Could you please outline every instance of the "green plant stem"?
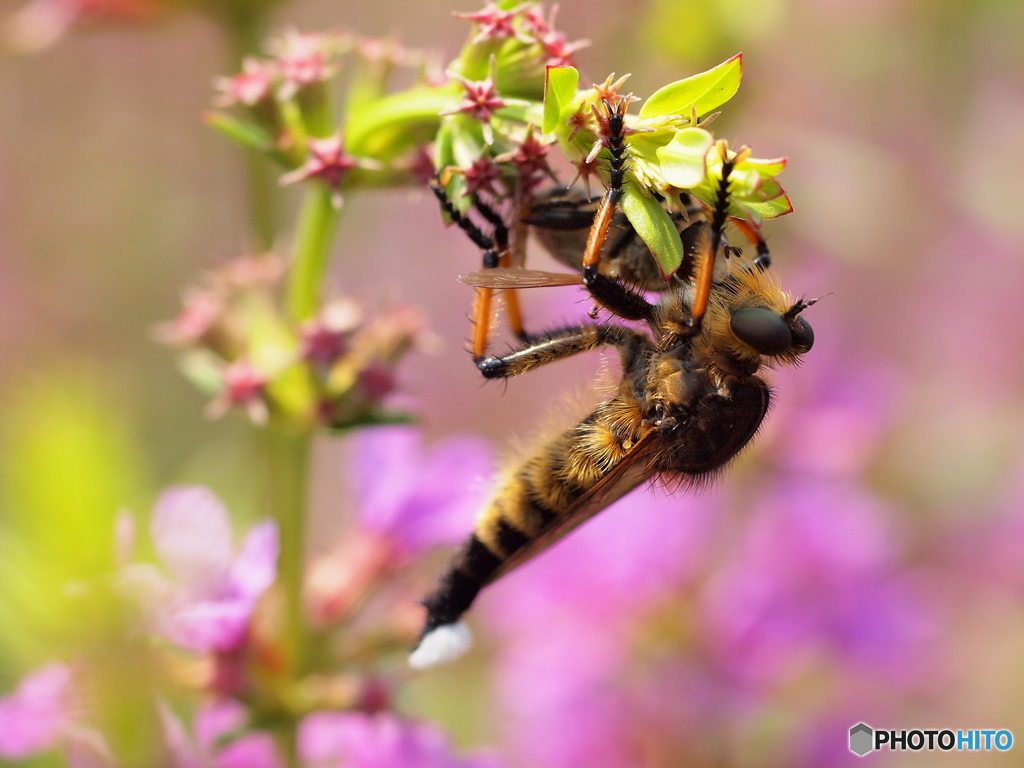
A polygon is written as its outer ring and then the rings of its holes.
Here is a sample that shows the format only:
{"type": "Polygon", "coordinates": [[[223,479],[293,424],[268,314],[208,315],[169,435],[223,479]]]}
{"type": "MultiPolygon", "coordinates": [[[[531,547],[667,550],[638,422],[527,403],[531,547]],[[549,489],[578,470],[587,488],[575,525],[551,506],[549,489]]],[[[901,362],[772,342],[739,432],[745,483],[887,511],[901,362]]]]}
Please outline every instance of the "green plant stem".
{"type": "Polygon", "coordinates": [[[248,149],[245,154],[250,224],[250,230],[254,239],[253,245],[261,251],[270,252],[274,247],[277,234],[279,209],[277,192],[279,187],[275,170],[266,158],[248,149]]]}
{"type": "Polygon", "coordinates": [[[270,499],[273,506],[273,514],[279,525],[280,541],[279,580],[288,599],[284,638],[291,665],[300,674],[303,670],[303,651],[304,627],[302,605],[308,474],[311,436],[272,426],[268,431],[270,471],[270,499]]]}
{"type": "MultiPolygon", "coordinates": [[[[279,224],[279,214],[277,173],[267,158],[254,151],[245,150],[245,170],[251,233],[254,241],[252,245],[259,250],[270,251],[274,246],[279,224]]],[[[239,71],[245,57],[258,53],[263,45],[268,24],[268,12],[272,3],[227,2],[221,12],[228,43],[231,71],[239,71]]]]}
{"type": "Polygon", "coordinates": [[[332,239],[340,218],[340,210],[333,206],[330,188],[325,184],[314,181],[308,184],[305,198],[300,216],[295,250],[290,272],[287,299],[289,312],[296,321],[303,321],[312,318],[320,307],[332,239]]]}
{"type": "MultiPolygon", "coordinates": [[[[290,681],[297,681],[305,674],[308,647],[303,592],[305,565],[306,524],[308,508],[308,484],[311,435],[303,432],[295,432],[279,427],[271,427],[267,431],[271,512],[278,523],[280,535],[280,555],[278,567],[278,582],[284,594],[284,624],[282,634],[282,644],[288,663],[290,681]]],[[[287,768],[298,768],[296,729],[299,722],[293,720],[282,725],[277,732],[278,741],[286,760],[287,768]]]]}

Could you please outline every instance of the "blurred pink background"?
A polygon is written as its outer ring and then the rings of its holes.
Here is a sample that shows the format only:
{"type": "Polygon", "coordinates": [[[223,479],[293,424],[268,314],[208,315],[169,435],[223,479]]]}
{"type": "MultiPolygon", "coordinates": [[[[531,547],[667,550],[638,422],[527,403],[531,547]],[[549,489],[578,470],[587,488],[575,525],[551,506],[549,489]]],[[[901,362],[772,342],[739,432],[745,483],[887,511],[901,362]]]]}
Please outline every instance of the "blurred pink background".
{"type": "MultiPolygon", "coordinates": [[[[890,548],[882,567],[905,574],[935,623],[926,643],[940,657],[926,672],[933,684],[899,688],[885,717],[889,727],[1007,728],[1024,737],[1024,366],[1024,142],[1024,5],[1010,1],[768,0],[562,3],[559,28],[594,44],[577,55],[584,83],[631,71],[630,86],[639,96],[744,51],[744,85],[713,127],[717,135],[753,147],[756,156],[790,158],[782,180],[796,212],[764,226],[786,290],[808,297],[829,294],[808,312],[817,340],[802,369],[776,377],[780,403],[753,451],[717,491],[680,502],[676,515],[729,507],[724,541],[743,542],[774,471],[841,479],[857,486],[890,548]]],[[[71,381],[114,409],[139,450],[135,458],[149,487],[132,500],[145,507],[155,487],[186,481],[206,482],[238,508],[259,508],[249,427],[236,417],[212,424],[202,417],[203,398],[177,373],[172,355],[152,341],[152,327],[179,310],[181,290],[202,271],[248,250],[240,151],[198,121],[212,98],[211,80],[232,67],[216,28],[195,15],[178,14],[139,27],[125,24],[76,30],[47,51],[0,60],[0,407],[10,422],[45,382],[71,381]]],[[[429,437],[471,431],[492,440],[499,454],[573,418],[565,398],[581,403],[602,364],[599,356],[565,362],[503,386],[483,385],[464,348],[471,291],[454,278],[475,267],[479,255],[460,233],[442,228],[435,201],[420,192],[353,193],[341,224],[330,286],[370,305],[393,297],[422,307],[440,341],[435,354],[414,356],[402,366],[403,390],[417,402],[429,437]]],[[[428,0],[364,4],[302,1],[280,8],[278,22],[303,29],[348,28],[455,56],[468,30],[449,13],[475,7],[428,0]]],[[[409,710],[443,720],[467,743],[504,738],[499,717],[473,716],[454,690],[479,701],[478,660],[445,679],[417,680],[406,693],[409,710]]],[[[315,512],[322,530],[332,530],[342,481],[340,449],[325,438],[317,453],[315,512]]],[[[568,288],[526,295],[529,327],[584,315],[589,307],[568,288]]],[[[687,753],[692,764],[776,765],[755,749],[724,760],[687,753]]],[[[732,566],[715,554],[705,578],[729,595],[732,566]]],[[[852,759],[841,740],[833,759],[807,745],[799,760],[822,766],[852,759]]],[[[779,716],[810,717],[795,690],[779,692],[779,716]]],[[[1015,764],[1012,752],[979,757],[992,766],[1015,764]]],[[[541,577],[523,571],[519,592],[541,577]]],[[[835,734],[855,724],[841,711],[835,734]]],[[[781,498],[807,499],[809,492],[779,491],[781,498]]],[[[895,755],[886,766],[926,758],[895,755]]],[[[832,514],[827,494],[816,512],[832,514]]],[[[879,688],[861,698],[877,705],[879,688]]]]}

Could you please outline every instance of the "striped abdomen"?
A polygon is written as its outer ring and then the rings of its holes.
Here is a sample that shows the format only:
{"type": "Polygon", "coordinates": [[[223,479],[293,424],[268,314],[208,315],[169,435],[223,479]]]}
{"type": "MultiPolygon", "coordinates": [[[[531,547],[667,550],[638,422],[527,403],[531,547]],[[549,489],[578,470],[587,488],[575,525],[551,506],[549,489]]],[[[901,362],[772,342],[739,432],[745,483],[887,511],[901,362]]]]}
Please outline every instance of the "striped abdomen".
{"type": "Polygon", "coordinates": [[[462,544],[436,589],[422,601],[429,610],[423,636],[439,626],[453,624],[470,606],[481,589],[509,570],[513,559],[515,565],[531,557],[606,506],[643,482],[648,476],[639,464],[635,473],[626,476],[609,489],[577,508],[571,508],[599,483],[619,462],[639,437],[638,429],[643,419],[636,417],[636,402],[616,398],[602,405],[586,419],[547,444],[509,479],[480,515],[474,531],[462,544]],[[571,520],[564,519],[571,509],[571,520]]]}

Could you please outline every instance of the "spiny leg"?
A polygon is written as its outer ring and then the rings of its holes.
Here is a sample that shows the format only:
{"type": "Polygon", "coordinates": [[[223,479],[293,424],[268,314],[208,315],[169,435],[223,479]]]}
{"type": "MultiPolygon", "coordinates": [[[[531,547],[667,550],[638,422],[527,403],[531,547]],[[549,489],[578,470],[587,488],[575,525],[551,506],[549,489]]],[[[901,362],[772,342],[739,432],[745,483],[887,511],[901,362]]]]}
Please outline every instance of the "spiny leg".
{"type": "Polygon", "coordinates": [[[609,186],[594,217],[583,258],[583,273],[584,283],[593,298],[601,305],[622,319],[651,321],[656,308],[639,293],[610,278],[603,276],[599,270],[600,255],[617,206],[622,196],[628,155],[625,142],[625,114],[630,99],[624,98],[613,104],[607,101],[603,102],[604,114],[598,116],[603,145],[610,152],[609,186]]]}
{"type": "Polygon", "coordinates": [[[497,249],[502,253],[507,252],[509,244],[509,229],[501,215],[485,202],[475,196],[472,198],[473,206],[493,228],[493,241],[497,249]]]}
{"type": "Polygon", "coordinates": [[[477,361],[477,366],[485,378],[506,378],[522,374],[547,364],[607,345],[615,346],[619,352],[625,368],[629,367],[642,347],[648,343],[644,335],[628,327],[617,325],[593,325],[587,324],[550,331],[522,348],[500,357],[489,356],[477,361]]]}
{"type": "Polygon", "coordinates": [[[461,213],[448,197],[443,186],[435,178],[429,185],[448,217],[463,230],[472,241],[484,253],[483,260],[485,268],[493,268],[497,266],[500,259],[500,251],[494,239],[486,235],[468,218],[461,213]]]}
{"type": "Polygon", "coordinates": [[[716,257],[723,240],[724,228],[727,221],[730,204],[729,181],[736,159],[730,160],[725,156],[725,150],[722,146],[722,173],[714,205],[707,244],[698,264],[695,291],[691,307],[690,334],[694,335],[699,332],[709,299],[716,257]]]}
{"type": "MultiPolygon", "coordinates": [[[[442,185],[435,179],[429,185],[449,218],[460,227],[483,253],[482,265],[485,270],[512,264],[508,248],[509,230],[502,218],[493,208],[476,198],[473,203],[475,208],[494,228],[493,238],[486,235],[467,217],[463,215],[448,197],[442,185]]],[[[470,348],[474,361],[479,361],[485,357],[492,320],[494,289],[485,287],[476,288],[471,316],[472,332],[470,348]]],[[[509,310],[510,324],[517,337],[523,342],[528,338],[524,330],[518,298],[512,291],[506,291],[506,303],[509,310]]]]}
{"type": "MultiPolygon", "coordinates": [[[[510,230],[502,217],[489,205],[475,197],[473,203],[474,207],[494,228],[494,243],[500,255],[497,264],[484,264],[485,269],[498,266],[506,268],[513,266],[514,260],[510,248],[510,230]]],[[[503,291],[503,295],[508,323],[516,337],[522,342],[528,341],[529,337],[524,328],[521,308],[517,292],[511,289],[503,291]]],[[[486,352],[486,336],[490,329],[490,309],[493,290],[479,287],[478,291],[488,291],[489,295],[483,303],[487,305],[488,317],[482,345],[474,344],[473,355],[475,360],[479,360],[486,352]]],[[[478,320],[474,312],[474,321],[478,320]]]]}

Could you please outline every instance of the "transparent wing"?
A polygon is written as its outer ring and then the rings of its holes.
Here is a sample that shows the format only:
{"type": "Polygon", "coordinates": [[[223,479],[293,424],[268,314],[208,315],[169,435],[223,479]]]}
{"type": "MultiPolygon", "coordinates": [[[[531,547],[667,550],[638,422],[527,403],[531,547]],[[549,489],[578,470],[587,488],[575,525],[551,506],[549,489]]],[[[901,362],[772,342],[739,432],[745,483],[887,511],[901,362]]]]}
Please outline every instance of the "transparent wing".
{"type": "Polygon", "coordinates": [[[582,277],[576,274],[558,273],[518,268],[497,267],[461,275],[458,278],[459,282],[475,287],[502,289],[512,289],[575,285],[582,284],[582,277]]]}

